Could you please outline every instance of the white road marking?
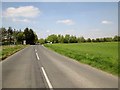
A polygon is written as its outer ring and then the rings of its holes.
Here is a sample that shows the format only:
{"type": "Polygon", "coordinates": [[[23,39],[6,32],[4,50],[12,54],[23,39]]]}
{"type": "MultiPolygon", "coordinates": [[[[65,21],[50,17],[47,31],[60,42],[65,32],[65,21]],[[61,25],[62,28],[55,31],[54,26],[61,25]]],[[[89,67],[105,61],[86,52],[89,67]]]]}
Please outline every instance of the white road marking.
{"type": "Polygon", "coordinates": [[[37,52],[36,48],[35,51],[37,52]]]}
{"type": "Polygon", "coordinates": [[[36,53],[37,59],[39,60],[40,59],[38,55],[38,53],[36,53]]]}
{"type": "Polygon", "coordinates": [[[41,67],[42,70],[47,83],[49,88],[51,89],[49,90],[53,90],[53,87],[49,80],[47,75],[43,67],[41,67]]]}

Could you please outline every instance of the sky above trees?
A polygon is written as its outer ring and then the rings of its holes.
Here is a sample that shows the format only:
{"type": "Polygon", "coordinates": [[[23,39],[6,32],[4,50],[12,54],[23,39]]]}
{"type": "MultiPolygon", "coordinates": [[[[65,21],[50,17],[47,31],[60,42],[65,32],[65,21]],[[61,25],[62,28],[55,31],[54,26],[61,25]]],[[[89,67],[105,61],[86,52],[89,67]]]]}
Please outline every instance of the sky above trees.
{"type": "Polygon", "coordinates": [[[10,26],[14,28],[24,30],[25,27],[27,27],[31,28],[35,31],[38,36],[38,38],[46,38],[48,35],[53,34],[63,34],[61,35],[69,34],[79,36],[83,36],[86,38],[91,38],[108,37],[112,37],[118,34],[118,3],[116,2],[91,2],[84,2],[86,3],[80,2],[76,3],[70,2],[27,2],[3,2],[2,5],[2,26],[6,27],[6,28],[10,26]]]}

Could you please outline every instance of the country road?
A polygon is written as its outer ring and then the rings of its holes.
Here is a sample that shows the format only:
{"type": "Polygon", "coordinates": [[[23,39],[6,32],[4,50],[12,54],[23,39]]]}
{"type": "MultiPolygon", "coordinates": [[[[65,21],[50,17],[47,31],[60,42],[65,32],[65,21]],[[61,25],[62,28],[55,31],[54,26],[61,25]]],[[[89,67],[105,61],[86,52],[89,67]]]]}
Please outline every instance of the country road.
{"type": "Polygon", "coordinates": [[[35,46],[30,46],[18,52],[6,59],[7,60],[2,61],[2,88],[118,88],[118,81],[117,77],[102,71],[96,69],[87,65],[83,64],[71,59],[56,53],[40,45],[33,45],[35,46]]]}

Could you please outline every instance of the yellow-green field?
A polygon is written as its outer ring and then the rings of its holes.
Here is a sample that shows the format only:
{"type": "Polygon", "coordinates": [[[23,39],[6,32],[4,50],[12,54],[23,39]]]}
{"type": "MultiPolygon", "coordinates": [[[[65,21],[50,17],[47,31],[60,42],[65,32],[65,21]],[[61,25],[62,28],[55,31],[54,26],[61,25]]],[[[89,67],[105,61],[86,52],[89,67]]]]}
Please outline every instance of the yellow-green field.
{"type": "Polygon", "coordinates": [[[6,46],[1,46],[0,49],[1,47],[0,54],[0,60],[2,60],[6,58],[20,50],[26,47],[26,45],[8,45],[6,46]]]}
{"type": "Polygon", "coordinates": [[[113,74],[116,75],[118,74],[118,43],[116,42],[111,42],[109,43],[87,43],[71,44],[46,44],[45,46],[63,55],[67,56],[76,60],[83,63],[88,64],[92,66],[105,71],[113,74]]]}

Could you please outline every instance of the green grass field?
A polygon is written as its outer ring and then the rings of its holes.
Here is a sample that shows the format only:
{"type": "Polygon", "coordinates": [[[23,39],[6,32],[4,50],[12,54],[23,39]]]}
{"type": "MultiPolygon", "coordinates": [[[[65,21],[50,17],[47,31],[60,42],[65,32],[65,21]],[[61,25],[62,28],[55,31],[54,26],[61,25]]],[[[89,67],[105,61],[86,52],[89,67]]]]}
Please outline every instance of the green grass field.
{"type": "Polygon", "coordinates": [[[10,45],[12,46],[8,45],[6,46],[1,46],[0,49],[1,47],[0,54],[0,59],[2,60],[6,58],[20,50],[26,47],[26,45],[10,45]]]}
{"type": "Polygon", "coordinates": [[[76,60],[83,63],[88,64],[92,66],[105,71],[115,75],[118,75],[118,43],[116,42],[112,42],[108,43],[87,43],[71,44],[46,44],[45,46],[63,55],[67,56],[76,60]]]}

